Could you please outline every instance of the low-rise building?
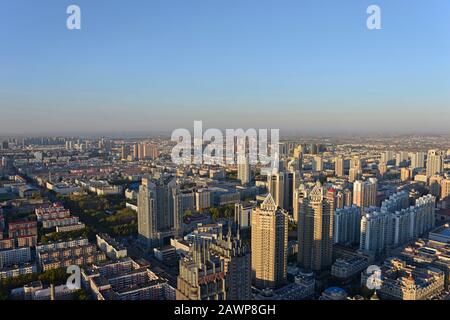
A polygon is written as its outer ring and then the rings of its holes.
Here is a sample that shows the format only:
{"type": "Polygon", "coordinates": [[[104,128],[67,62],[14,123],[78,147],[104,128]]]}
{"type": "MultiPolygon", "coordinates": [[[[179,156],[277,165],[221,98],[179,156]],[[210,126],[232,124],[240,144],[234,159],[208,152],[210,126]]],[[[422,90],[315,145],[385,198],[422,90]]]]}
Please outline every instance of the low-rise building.
{"type": "Polygon", "coordinates": [[[107,234],[97,234],[96,236],[98,249],[99,248],[102,252],[104,252],[109,259],[118,259],[127,257],[127,249],[122,245],[112,238],[107,234]]]}
{"type": "Polygon", "coordinates": [[[98,300],[175,300],[175,289],[168,284],[167,280],[158,277],[155,273],[150,270],[148,265],[142,265],[127,257],[113,262],[102,263],[93,265],[82,269],[82,283],[84,288],[88,291],[98,300]]]}
{"type": "MultiPolygon", "coordinates": [[[[391,300],[425,300],[443,291],[444,287],[445,277],[444,272],[436,268],[428,266],[423,268],[407,264],[405,261],[398,258],[388,258],[381,267],[381,271],[382,279],[381,286],[377,291],[378,296],[382,299],[391,300]]],[[[362,272],[361,280],[363,285],[366,283],[369,276],[366,272],[362,272]]]]}

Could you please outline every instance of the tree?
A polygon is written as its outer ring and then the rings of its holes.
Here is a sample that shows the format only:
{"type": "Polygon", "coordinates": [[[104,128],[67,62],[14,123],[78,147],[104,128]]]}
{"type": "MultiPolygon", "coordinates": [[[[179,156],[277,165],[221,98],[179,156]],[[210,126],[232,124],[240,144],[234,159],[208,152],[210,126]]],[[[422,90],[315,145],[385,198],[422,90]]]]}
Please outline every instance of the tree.
{"type": "Polygon", "coordinates": [[[210,208],[209,211],[211,215],[211,217],[215,220],[219,219],[220,217],[220,213],[218,208],[210,208]]]}

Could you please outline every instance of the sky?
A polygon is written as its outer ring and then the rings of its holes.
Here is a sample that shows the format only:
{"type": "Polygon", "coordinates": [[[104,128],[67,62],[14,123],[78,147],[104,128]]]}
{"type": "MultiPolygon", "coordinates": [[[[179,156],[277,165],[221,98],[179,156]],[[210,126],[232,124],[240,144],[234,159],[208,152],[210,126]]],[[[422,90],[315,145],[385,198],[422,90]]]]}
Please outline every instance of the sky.
{"type": "Polygon", "coordinates": [[[81,134],[123,132],[170,132],[177,128],[193,129],[193,120],[203,120],[203,128],[280,128],[281,132],[318,133],[402,133],[450,133],[450,0],[205,0],[0,0],[0,134],[81,134]],[[66,29],[67,6],[77,4],[81,10],[81,30],[66,29]],[[369,30],[366,25],[368,6],[373,4],[381,8],[381,30],[369,30]]]}

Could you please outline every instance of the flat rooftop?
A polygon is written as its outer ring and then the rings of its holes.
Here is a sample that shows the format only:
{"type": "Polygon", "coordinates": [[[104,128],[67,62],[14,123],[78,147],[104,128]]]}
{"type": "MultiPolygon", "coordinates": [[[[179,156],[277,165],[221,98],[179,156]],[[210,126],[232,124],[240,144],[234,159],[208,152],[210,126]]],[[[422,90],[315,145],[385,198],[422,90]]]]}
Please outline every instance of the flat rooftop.
{"type": "Polygon", "coordinates": [[[439,227],[430,232],[436,234],[438,234],[442,236],[450,237],[450,227],[449,225],[445,225],[440,227],[439,227]]]}

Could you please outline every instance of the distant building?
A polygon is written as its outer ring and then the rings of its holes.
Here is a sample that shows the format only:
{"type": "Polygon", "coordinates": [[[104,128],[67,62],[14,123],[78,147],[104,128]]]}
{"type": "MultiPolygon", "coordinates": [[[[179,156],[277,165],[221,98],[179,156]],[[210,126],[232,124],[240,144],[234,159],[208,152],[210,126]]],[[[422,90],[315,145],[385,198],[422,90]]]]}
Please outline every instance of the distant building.
{"type": "Polygon", "coordinates": [[[250,183],[251,181],[251,170],[248,156],[243,156],[238,159],[237,167],[238,169],[237,177],[239,181],[240,180],[242,185],[246,185],[250,183]]]}
{"type": "Polygon", "coordinates": [[[267,176],[268,182],[268,190],[272,197],[277,207],[284,208],[284,203],[285,195],[284,197],[285,187],[285,176],[284,172],[279,172],[275,174],[271,174],[267,176]]]}
{"type": "Polygon", "coordinates": [[[344,177],[345,174],[344,169],[344,158],[341,156],[339,156],[335,158],[335,172],[336,176],[340,177],[344,177]]]}
{"type": "Polygon", "coordinates": [[[372,206],[376,206],[377,202],[377,192],[378,182],[376,178],[369,178],[368,181],[362,181],[358,180],[354,182],[353,187],[353,204],[361,208],[366,208],[372,206]]]}
{"type": "Polygon", "coordinates": [[[441,174],[443,171],[443,157],[441,153],[437,150],[429,150],[428,152],[426,169],[426,173],[427,177],[430,177],[437,174],[441,174]]]}

